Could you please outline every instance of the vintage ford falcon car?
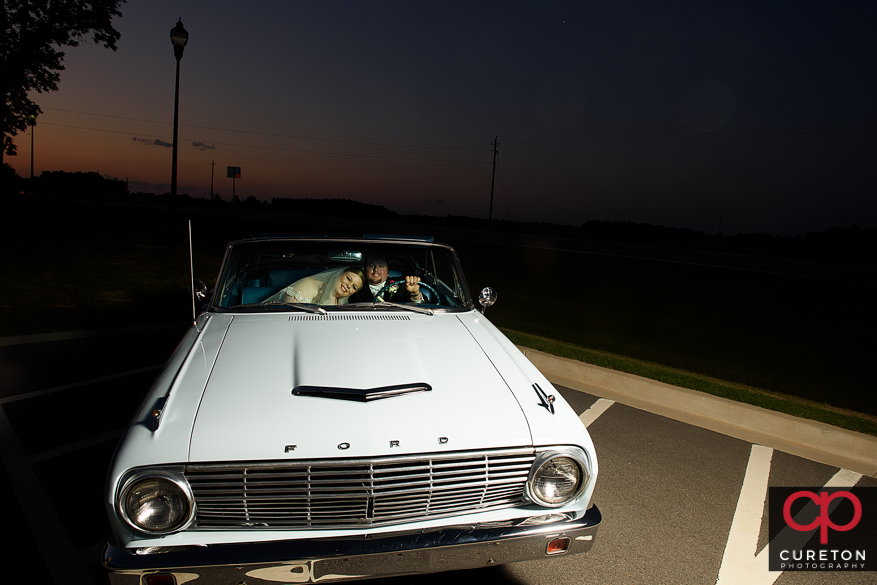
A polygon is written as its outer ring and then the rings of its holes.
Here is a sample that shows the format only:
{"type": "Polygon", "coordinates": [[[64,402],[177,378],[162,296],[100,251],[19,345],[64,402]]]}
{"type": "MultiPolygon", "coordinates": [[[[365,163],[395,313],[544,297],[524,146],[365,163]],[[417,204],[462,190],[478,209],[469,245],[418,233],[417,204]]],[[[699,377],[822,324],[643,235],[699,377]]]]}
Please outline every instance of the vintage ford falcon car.
{"type": "Polygon", "coordinates": [[[594,447],[585,427],[547,380],[483,314],[497,296],[488,288],[481,292],[482,311],[475,308],[454,249],[425,238],[367,236],[357,238],[263,235],[229,244],[213,293],[158,377],[119,444],[108,474],[105,501],[113,533],[102,558],[113,583],[282,583],[325,582],[478,567],[587,552],[592,546],[602,516],[591,500],[598,471],[594,447]]]}

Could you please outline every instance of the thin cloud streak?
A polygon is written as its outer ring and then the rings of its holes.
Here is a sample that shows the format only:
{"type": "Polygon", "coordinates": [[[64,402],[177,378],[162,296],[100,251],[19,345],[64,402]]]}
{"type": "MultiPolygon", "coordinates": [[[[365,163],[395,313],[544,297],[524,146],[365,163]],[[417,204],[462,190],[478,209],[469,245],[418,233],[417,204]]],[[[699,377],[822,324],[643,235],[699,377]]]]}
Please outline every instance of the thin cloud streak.
{"type": "Polygon", "coordinates": [[[151,140],[137,137],[133,137],[133,141],[142,143],[148,145],[152,145],[164,147],[172,147],[174,144],[157,139],[151,140]]]}

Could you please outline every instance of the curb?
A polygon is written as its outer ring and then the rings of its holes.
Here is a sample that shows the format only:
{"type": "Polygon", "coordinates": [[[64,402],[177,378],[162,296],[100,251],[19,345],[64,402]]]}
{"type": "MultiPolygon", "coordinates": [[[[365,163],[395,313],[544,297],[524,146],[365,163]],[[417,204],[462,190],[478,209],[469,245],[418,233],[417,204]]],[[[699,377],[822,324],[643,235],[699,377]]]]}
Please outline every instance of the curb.
{"type": "Polygon", "coordinates": [[[527,358],[553,383],[591,394],[676,420],[826,464],[843,468],[872,477],[877,477],[877,438],[815,421],[808,420],[684,388],[518,346],[527,358]]]}

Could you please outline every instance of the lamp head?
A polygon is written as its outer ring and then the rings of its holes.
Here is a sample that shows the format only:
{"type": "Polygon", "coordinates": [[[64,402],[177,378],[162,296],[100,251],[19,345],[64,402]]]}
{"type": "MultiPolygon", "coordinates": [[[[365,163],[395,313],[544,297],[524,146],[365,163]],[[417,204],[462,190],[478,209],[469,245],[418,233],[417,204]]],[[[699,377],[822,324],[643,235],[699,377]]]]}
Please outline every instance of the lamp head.
{"type": "Polygon", "coordinates": [[[177,60],[181,59],[185,47],[188,41],[189,36],[180,19],[179,19],[175,27],[170,32],[170,36],[174,49],[177,60]]]}

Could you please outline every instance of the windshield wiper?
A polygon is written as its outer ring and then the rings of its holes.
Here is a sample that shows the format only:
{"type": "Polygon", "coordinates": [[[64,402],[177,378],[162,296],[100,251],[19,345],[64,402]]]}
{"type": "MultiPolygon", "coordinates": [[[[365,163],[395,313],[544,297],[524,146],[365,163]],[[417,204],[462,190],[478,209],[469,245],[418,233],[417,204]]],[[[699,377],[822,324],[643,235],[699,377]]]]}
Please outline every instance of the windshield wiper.
{"type": "Polygon", "coordinates": [[[275,302],[263,303],[252,303],[237,305],[230,307],[231,309],[244,308],[251,308],[258,307],[262,308],[269,307],[282,307],[299,309],[306,312],[324,315],[328,314],[327,311],[319,306],[311,304],[293,303],[274,301],[275,302]]]}
{"type": "Polygon", "coordinates": [[[393,308],[410,310],[418,313],[430,315],[430,316],[434,315],[434,311],[431,309],[419,306],[415,304],[411,305],[384,301],[382,302],[375,302],[370,305],[377,307],[393,308]]]}

